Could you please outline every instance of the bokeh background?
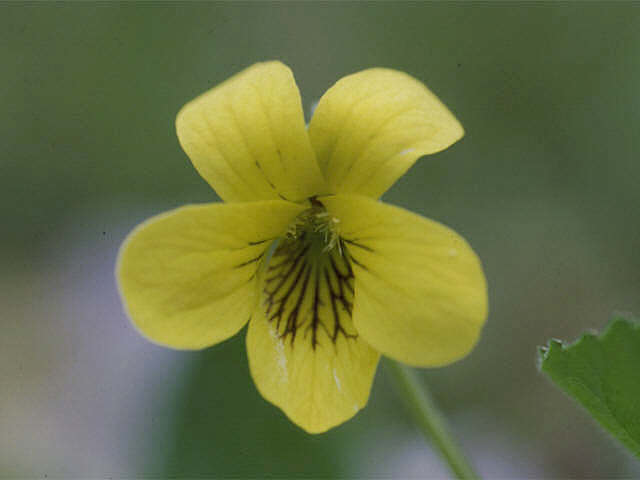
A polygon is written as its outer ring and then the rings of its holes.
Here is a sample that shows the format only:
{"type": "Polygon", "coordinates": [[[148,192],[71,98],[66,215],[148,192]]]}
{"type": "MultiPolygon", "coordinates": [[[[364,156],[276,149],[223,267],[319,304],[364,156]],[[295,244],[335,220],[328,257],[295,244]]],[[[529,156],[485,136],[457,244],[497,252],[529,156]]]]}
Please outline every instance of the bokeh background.
{"type": "Polygon", "coordinates": [[[602,329],[614,311],[640,312],[640,91],[640,3],[288,3],[0,4],[0,476],[31,477],[213,476],[218,477],[445,477],[447,473],[413,427],[381,364],[367,408],[347,423],[323,435],[309,437],[261,398],[250,379],[242,335],[203,352],[174,352],[145,342],[129,325],[118,300],[113,273],[117,250],[127,232],[147,216],[187,203],[217,201],[216,195],[192,168],[174,133],[175,114],[186,101],[256,61],[279,58],[293,68],[307,108],[341,76],[375,65],[405,70],[428,84],[456,114],[468,132],[463,140],[443,153],[422,159],[383,198],[453,227],[470,241],[483,261],[489,283],[491,313],[480,344],[470,356],[449,367],[421,372],[477,467],[488,478],[559,477],[639,477],[640,465],[605,435],[588,416],[537,372],[537,348],[552,337],[574,339],[586,328],[602,329]]]}

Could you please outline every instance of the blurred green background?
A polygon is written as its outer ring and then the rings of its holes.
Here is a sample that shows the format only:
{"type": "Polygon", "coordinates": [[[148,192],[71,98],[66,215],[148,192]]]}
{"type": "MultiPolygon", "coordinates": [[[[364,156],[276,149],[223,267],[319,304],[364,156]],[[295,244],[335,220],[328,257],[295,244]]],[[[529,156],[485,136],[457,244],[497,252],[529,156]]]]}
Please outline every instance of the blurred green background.
{"type": "Polygon", "coordinates": [[[381,364],[367,408],[350,421],[324,435],[308,436],[260,397],[250,379],[242,335],[201,353],[174,352],[147,343],[131,328],[121,309],[112,274],[118,247],[128,230],[148,216],[187,203],[217,200],[180,148],[174,130],[175,114],[186,101],[256,61],[278,58],[292,67],[307,107],[341,76],[375,65],[404,70],[425,82],[458,117],[468,133],[462,141],[443,153],[423,159],[384,196],[385,200],[441,221],[465,235],[483,260],[490,288],[490,316],[480,344],[469,357],[449,367],[422,373],[479,470],[489,478],[550,477],[640,477],[640,466],[536,370],[536,350],[551,337],[574,339],[586,328],[602,328],[614,310],[640,313],[640,143],[640,3],[451,3],[206,3],[82,4],[4,3],[0,5],[0,220],[0,476],[97,477],[145,476],[425,478],[448,475],[413,427],[381,364]]]}

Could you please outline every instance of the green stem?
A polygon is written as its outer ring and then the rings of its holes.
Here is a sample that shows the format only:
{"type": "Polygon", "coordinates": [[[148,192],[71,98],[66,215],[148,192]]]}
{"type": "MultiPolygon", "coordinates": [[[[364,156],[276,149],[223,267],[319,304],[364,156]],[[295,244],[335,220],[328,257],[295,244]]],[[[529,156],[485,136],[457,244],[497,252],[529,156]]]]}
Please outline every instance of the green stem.
{"type": "Polygon", "coordinates": [[[386,365],[394,378],[399,392],[406,402],[418,426],[426,438],[432,441],[434,447],[446,462],[456,477],[460,479],[476,479],[480,478],[471,465],[451,435],[445,419],[436,408],[424,383],[420,381],[413,370],[390,359],[386,359],[386,365]]]}

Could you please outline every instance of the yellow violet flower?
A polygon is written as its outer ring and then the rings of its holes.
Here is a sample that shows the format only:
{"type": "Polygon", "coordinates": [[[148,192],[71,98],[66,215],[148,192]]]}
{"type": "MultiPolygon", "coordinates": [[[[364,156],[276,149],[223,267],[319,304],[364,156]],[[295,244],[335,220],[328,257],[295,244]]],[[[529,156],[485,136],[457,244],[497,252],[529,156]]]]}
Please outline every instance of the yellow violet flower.
{"type": "Polygon", "coordinates": [[[462,137],[463,128],[445,106],[420,82],[402,72],[377,67],[341,78],[321,99],[306,129],[299,92],[290,69],[278,61],[255,64],[185,105],[177,116],[176,127],[181,145],[200,174],[226,203],[185,206],[149,219],[132,231],[121,248],[116,274],[123,303],[134,325],[151,341],[177,349],[203,349],[229,338],[249,323],[246,343],[251,374],[260,393],[307,432],[321,433],[345,421],[366,405],[380,353],[412,366],[430,367],[446,365],[466,355],[475,345],[487,315],[486,285],[480,262],[465,240],[443,225],[377,200],[419,157],[441,151],[462,137]]]}

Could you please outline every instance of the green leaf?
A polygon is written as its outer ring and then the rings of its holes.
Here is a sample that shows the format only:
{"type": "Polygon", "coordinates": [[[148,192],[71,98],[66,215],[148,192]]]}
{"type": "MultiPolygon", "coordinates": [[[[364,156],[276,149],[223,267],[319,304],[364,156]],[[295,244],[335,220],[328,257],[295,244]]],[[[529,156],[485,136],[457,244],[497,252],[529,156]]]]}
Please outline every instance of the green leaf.
{"type": "Polygon", "coordinates": [[[599,336],[587,333],[570,346],[556,340],[550,341],[548,348],[542,348],[540,368],[562,389],[586,408],[599,423],[640,458],[640,326],[637,321],[618,317],[613,319],[603,333],[599,336]]]}

